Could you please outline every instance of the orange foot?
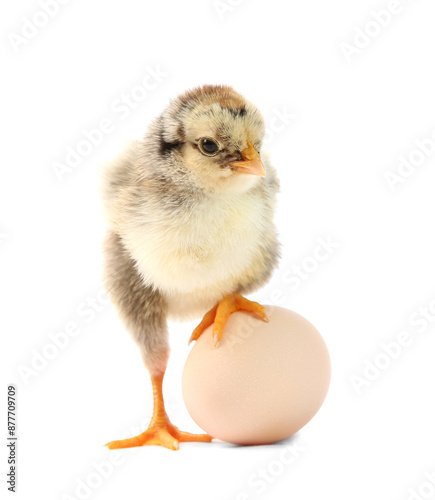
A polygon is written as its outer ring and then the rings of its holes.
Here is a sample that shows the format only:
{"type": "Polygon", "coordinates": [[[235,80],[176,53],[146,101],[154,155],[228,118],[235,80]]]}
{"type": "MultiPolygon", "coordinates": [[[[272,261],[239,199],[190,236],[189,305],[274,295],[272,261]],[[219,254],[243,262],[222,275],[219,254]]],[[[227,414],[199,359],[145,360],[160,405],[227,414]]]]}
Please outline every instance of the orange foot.
{"type": "Polygon", "coordinates": [[[206,434],[193,434],[181,431],[167,420],[166,422],[159,424],[151,424],[146,431],[134,437],[110,442],[105,445],[110,449],[114,449],[134,447],[146,445],[159,445],[172,450],[179,450],[179,442],[190,442],[194,441],[199,442],[211,442],[212,437],[206,434]]]}
{"type": "Polygon", "coordinates": [[[206,434],[193,434],[181,431],[171,423],[166,413],[163,399],[162,386],[164,373],[151,375],[151,379],[153,390],[153,398],[154,402],[153,415],[147,430],[137,436],[131,438],[109,442],[105,445],[110,449],[126,448],[147,445],[159,445],[174,450],[178,450],[180,442],[188,442],[192,441],[199,442],[211,442],[212,437],[206,434]]]}
{"type": "Polygon", "coordinates": [[[204,315],[203,319],[193,332],[190,338],[189,343],[197,340],[208,327],[214,323],[213,332],[215,347],[217,347],[222,338],[224,327],[231,313],[241,310],[257,313],[263,320],[267,322],[269,321],[265,313],[265,308],[261,304],[249,300],[245,298],[238,293],[233,293],[223,298],[220,302],[204,315]]]}

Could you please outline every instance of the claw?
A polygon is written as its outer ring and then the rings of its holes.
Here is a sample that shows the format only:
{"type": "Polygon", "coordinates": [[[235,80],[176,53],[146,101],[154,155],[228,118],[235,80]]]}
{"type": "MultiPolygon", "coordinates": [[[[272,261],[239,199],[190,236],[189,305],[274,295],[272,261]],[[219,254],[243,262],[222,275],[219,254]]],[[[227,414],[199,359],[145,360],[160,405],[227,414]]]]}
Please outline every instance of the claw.
{"type": "Polygon", "coordinates": [[[214,347],[217,348],[222,338],[224,327],[231,313],[241,310],[249,312],[257,313],[264,322],[270,322],[266,315],[264,306],[258,303],[249,300],[237,293],[232,294],[224,297],[217,305],[207,312],[201,322],[195,329],[190,337],[189,344],[194,340],[197,340],[208,327],[214,323],[213,336],[214,347]]]}
{"type": "Polygon", "coordinates": [[[214,334],[213,337],[214,344],[214,348],[217,348],[220,342],[219,336],[218,334],[214,334]]]}

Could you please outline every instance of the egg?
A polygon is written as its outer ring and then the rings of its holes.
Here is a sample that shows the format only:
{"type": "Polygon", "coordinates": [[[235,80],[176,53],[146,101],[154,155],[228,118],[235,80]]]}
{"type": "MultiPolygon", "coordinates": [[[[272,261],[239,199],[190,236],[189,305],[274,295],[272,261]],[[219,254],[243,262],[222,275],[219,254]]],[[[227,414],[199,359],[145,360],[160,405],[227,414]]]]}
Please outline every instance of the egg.
{"type": "Polygon", "coordinates": [[[330,384],[330,360],[326,344],[314,326],[301,315],[281,307],[265,306],[269,322],[265,322],[253,314],[239,311],[231,314],[225,326],[222,340],[215,349],[211,325],[199,338],[187,357],[182,378],[182,388],[185,405],[193,420],[212,437],[231,443],[243,445],[268,444],[287,438],[303,427],[317,413],[325,398],[330,384]]]}

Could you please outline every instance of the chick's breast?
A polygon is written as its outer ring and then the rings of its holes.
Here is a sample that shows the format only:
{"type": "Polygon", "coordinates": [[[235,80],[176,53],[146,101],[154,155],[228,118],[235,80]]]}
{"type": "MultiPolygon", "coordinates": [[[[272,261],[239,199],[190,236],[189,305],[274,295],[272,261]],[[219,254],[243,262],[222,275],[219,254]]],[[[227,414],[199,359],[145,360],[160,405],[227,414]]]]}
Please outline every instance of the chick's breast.
{"type": "Polygon", "coordinates": [[[202,195],[172,191],[170,186],[163,187],[157,183],[147,181],[138,183],[134,172],[135,166],[134,155],[131,151],[106,170],[106,203],[113,229],[121,237],[123,244],[134,260],[145,285],[150,285],[160,291],[166,299],[169,317],[181,320],[194,318],[212,306],[225,295],[237,291],[251,291],[260,286],[269,278],[278,258],[278,247],[275,228],[272,220],[277,184],[274,168],[267,164],[268,177],[253,189],[240,195],[202,195]]]}

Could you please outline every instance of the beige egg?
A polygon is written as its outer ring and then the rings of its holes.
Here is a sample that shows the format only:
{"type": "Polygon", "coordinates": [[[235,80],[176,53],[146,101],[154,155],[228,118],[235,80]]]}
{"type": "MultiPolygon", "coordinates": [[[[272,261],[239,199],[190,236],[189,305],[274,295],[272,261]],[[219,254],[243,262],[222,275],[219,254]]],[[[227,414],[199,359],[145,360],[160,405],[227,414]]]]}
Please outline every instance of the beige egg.
{"type": "Polygon", "coordinates": [[[330,381],[330,359],[326,345],[319,333],[311,323],[297,313],[280,307],[265,306],[270,323],[264,322],[255,315],[244,312],[233,313],[225,326],[222,340],[216,349],[212,337],[212,326],[207,329],[198,340],[189,354],[184,367],[182,382],[183,395],[186,407],[193,420],[212,437],[232,443],[249,445],[271,443],[287,438],[303,427],[317,412],[325,399],[330,381]]]}

